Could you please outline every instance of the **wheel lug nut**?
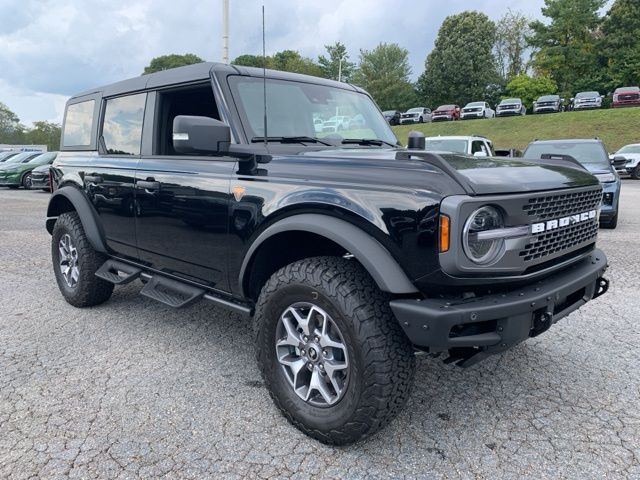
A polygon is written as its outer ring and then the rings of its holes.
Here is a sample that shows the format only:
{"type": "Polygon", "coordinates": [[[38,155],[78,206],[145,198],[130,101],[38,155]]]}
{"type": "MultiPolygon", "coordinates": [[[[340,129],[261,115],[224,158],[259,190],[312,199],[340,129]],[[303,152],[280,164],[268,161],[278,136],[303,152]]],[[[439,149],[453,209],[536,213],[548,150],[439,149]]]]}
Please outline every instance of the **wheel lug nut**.
{"type": "Polygon", "coordinates": [[[301,351],[301,354],[302,356],[306,356],[306,352],[303,348],[301,351]]]}
{"type": "Polygon", "coordinates": [[[319,367],[321,370],[324,370],[324,365],[322,364],[320,364],[319,367]]]}
{"type": "Polygon", "coordinates": [[[318,336],[317,335],[314,339],[315,343],[319,343],[319,339],[320,340],[318,336]]]}
{"type": "Polygon", "coordinates": [[[328,352],[325,350],[324,349],[322,353],[324,357],[325,355],[325,357],[328,356],[328,352]]]}
{"type": "Polygon", "coordinates": [[[313,365],[310,361],[307,365],[308,370],[313,370],[313,365]]]}
{"type": "Polygon", "coordinates": [[[303,336],[303,338],[304,342],[308,342],[308,337],[307,336],[303,336]]]}

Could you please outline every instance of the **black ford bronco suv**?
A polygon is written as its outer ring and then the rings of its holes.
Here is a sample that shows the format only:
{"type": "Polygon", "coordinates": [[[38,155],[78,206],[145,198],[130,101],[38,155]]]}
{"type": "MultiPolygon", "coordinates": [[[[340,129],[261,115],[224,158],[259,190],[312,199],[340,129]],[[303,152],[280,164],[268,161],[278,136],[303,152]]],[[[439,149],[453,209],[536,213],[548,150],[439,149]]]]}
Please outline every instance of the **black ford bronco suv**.
{"type": "Polygon", "coordinates": [[[445,355],[445,359],[466,367],[546,331],[555,322],[606,291],[606,255],[595,247],[602,188],[597,179],[573,163],[487,158],[425,152],[421,136],[411,137],[409,148],[402,148],[368,93],[352,85],[296,74],[209,63],[203,63],[134,78],[74,96],[66,105],[61,151],[51,169],[52,194],[45,224],[52,237],[53,268],[60,290],[71,306],[88,307],[107,301],[115,286],[142,279],[142,295],[179,308],[204,299],[253,318],[258,364],[273,400],[291,423],[324,443],[352,443],[380,429],[401,410],[409,395],[417,352],[445,355]]]}

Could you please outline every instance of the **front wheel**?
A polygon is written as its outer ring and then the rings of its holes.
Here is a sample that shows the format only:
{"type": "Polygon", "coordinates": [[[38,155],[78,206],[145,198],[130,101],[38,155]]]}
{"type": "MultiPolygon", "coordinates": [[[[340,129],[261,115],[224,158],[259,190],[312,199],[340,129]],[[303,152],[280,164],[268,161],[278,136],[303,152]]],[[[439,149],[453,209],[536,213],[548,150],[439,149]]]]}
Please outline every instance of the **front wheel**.
{"type": "Polygon", "coordinates": [[[397,415],[407,401],[412,383],[415,363],[412,347],[390,310],[388,298],[377,287],[365,270],[355,261],[332,257],[317,257],[298,261],[279,270],[270,278],[262,290],[256,306],[255,329],[258,364],[270,394],[277,406],[292,424],[308,435],[328,444],[350,444],[372,434],[384,426],[397,415]]]}
{"type": "Polygon", "coordinates": [[[639,163],[632,172],[630,177],[636,180],[640,180],[640,165],[639,163]]]}

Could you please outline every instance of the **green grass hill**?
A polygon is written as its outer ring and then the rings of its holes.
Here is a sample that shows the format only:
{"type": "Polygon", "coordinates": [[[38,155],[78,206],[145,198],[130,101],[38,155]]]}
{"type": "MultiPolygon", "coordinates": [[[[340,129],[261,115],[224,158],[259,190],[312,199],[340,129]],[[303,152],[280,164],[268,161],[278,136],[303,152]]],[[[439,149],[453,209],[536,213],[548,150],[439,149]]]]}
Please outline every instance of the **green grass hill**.
{"type": "Polygon", "coordinates": [[[629,143],[640,143],[640,108],[593,110],[551,114],[529,115],[523,117],[512,117],[407,125],[393,127],[395,134],[402,143],[406,145],[408,131],[415,130],[423,132],[426,136],[449,135],[483,135],[492,140],[497,148],[515,148],[524,149],[531,140],[538,139],[599,138],[603,140],[608,150],[612,152],[629,143]]]}

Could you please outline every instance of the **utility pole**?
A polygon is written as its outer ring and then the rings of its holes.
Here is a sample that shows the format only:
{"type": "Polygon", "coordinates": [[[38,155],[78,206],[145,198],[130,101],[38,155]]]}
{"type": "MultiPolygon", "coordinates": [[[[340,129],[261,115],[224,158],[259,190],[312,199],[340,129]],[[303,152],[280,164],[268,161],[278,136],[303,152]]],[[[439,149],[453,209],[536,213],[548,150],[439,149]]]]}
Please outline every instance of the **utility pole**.
{"type": "Polygon", "coordinates": [[[342,63],[343,59],[344,58],[340,57],[339,64],[338,80],[339,82],[343,81],[341,79],[342,63]]]}
{"type": "Polygon", "coordinates": [[[229,39],[229,0],[222,0],[223,6],[223,60],[222,58],[223,63],[228,64],[229,62],[229,45],[228,47],[229,39]]]}

